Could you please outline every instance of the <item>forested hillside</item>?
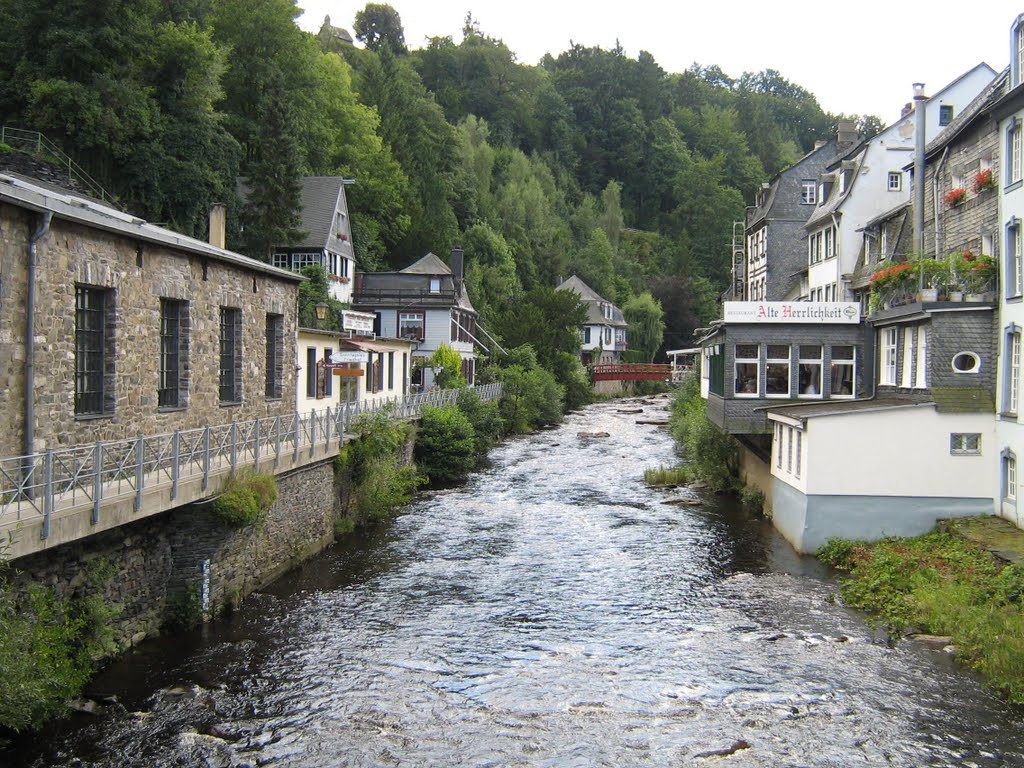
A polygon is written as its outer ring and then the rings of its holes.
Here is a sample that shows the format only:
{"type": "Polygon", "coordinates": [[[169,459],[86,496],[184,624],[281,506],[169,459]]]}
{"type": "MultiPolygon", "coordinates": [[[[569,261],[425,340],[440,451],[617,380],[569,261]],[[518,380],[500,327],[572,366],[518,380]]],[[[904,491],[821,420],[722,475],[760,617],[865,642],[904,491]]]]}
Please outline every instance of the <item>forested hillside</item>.
{"type": "Polygon", "coordinates": [[[420,50],[408,50],[397,13],[387,5],[368,4],[354,19],[333,21],[354,31],[360,44],[347,46],[326,28],[317,36],[299,30],[295,0],[48,0],[5,0],[0,5],[0,113],[5,124],[42,132],[90,171],[136,215],[203,238],[209,202],[226,199],[231,206],[231,246],[259,258],[296,227],[299,175],[344,175],[357,181],[348,191],[360,269],[400,268],[429,251],[445,256],[456,242],[464,245],[470,293],[488,328],[515,338],[513,305],[524,297],[539,300],[558,277],[576,273],[602,295],[640,313],[653,311],[648,291],[665,309],[666,347],[688,346],[693,328],[709,318],[728,274],[730,232],[760,184],[830,134],[836,116],[824,114],[813,95],[771,70],[732,78],[714,66],[667,74],[646,51],[633,60],[622,51],[577,45],[534,66],[519,63],[495,30],[486,32],[468,17],[461,41],[437,37],[420,50]],[[235,196],[236,177],[248,176],[255,193],[245,211],[235,196]]]}

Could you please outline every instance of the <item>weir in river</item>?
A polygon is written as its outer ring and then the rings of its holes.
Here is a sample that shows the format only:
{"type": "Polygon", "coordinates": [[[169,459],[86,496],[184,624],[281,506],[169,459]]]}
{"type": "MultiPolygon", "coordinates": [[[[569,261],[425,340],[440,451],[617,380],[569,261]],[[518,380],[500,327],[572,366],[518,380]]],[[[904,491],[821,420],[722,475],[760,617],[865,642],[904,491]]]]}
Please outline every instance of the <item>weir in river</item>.
{"type": "Polygon", "coordinates": [[[673,445],[665,431],[641,421],[665,418],[662,400],[644,402],[644,414],[624,414],[622,401],[591,406],[556,429],[509,441],[492,452],[493,465],[460,488],[424,493],[394,521],[324,552],[262,593],[251,595],[236,613],[192,633],[149,641],[99,675],[90,688],[117,698],[99,715],[80,715],[23,744],[4,764],[12,766],[488,766],[1023,766],[1022,716],[985,690],[978,679],[941,652],[905,642],[893,646],[835,600],[836,586],[815,559],[798,556],[766,521],[745,514],[729,498],[709,496],[698,508],[662,503],[692,492],[651,489],[643,485],[643,469],[672,463],[673,445]]]}

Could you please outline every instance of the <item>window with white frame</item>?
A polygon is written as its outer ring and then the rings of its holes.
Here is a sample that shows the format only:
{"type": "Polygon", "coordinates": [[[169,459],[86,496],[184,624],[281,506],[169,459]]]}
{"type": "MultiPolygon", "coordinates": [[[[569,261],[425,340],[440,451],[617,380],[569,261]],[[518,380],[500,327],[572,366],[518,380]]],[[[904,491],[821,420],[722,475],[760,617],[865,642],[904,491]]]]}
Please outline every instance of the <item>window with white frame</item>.
{"type": "Polygon", "coordinates": [[[898,328],[886,328],[881,332],[882,337],[881,350],[882,350],[879,383],[885,385],[897,385],[897,352],[898,328]]]}
{"type": "Polygon", "coordinates": [[[965,189],[965,183],[964,176],[958,173],[954,173],[951,178],[951,189],[965,189]]]}
{"type": "Polygon", "coordinates": [[[792,474],[793,446],[793,433],[794,431],[792,427],[787,427],[786,468],[787,473],[792,474]]]}
{"type": "Polygon", "coordinates": [[[760,364],[758,344],[736,344],[735,349],[735,376],[734,389],[736,397],[759,397],[760,364]]]}
{"type": "Polygon", "coordinates": [[[943,104],[939,106],[939,125],[944,127],[949,125],[952,122],[954,114],[954,105],[943,104]]]}
{"type": "Polygon", "coordinates": [[[802,451],[802,432],[799,430],[796,431],[796,442],[795,469],[794,474],[798,479],[801,475],[802,451]]]}
{"type": "Polygon", "coordinates": [[[425,316],[424,312],[399,312],[398,319],[398,337],[402,339],[413,340],[423,340],[425,331],[425,316]]]}
{"type": "Polygon", "coordinates": [[[903,333],[902,357],[903,363],[900,378],[900,387],[909,388],[912,386],[912,376],[914,372],[912,367],[913,343],[914,330],[910,327],[905,327],[903,333]]]}
{"type": "Polygon", "coordinates": [[[926,326],[919,326],[917,329],[917,344],[915,364],[915,375],[913,387],[918,388],[927,388],[926,373],[927,369],[926,365],[927,361],[927,335],[928,331],[926,326]]]}
{"type": "Polygon", "coordinates": [[[1016,44],[1014,50],[1016,57],[1014,71],[1013,87],[1019,85],[1024,79],[1022,76],[1022,66],[1024,66],[1024,23],[1017,25],[1014,34],[1016,44]]]}
{"type": "Polygon", "coordinates": [[[799,397],[820,398],[822,391],[822,345],[798,345],[798,375],[799,397]]]}
{"type": "Polygon", "coordinates": [[[1008,346],[1007,350],[1008,362],[1005,385],[1006,396],[1005,397],[1004,412],[1015,415],[1018,411],[1021,352],[1021,334],[1019,330],[1013,330],[1008,336],[1007,342],[1008,346]]]}
{"type": "Polygon", "coordinates": [[[432,277],[429,281],[429,292],[433,294],[436,293],[440,293],[441,289],[441,278],[437,277],[432,277]]]}
{"type": "Polygon", "coordinates": [[[980,433],[950,433],[950,453],[953,455],[981,455],[981,437],[980,433]]]}
{"type": "Polygon", "coordinates": [[[818,232],[811,235],[808,239],[808,256],[810,264],[814,264],[822,260],[822,244],[823,236],[822,232],[818,232]]]}
{"type": "Polygon", "coordinates": [[[879,256],[880,260],[886,259],[888,255],[888,229],[883,225],[880,236],[880,252],[879,256]]]}
{"type": "Polygon", "coordinates": [[[1022,133],[1020,121],[1014,118],[1011,122],[1007,130],[1007,151],[1008,161],[1006,165],[1007,169],[1007,176],[1006,180],[1007,184],[1011,184],[1021,181],[1022,161],[1021,153],[1022,147],[1022,133]]]}
{"type": "Polygon", "coordinates": [[[1005,288],[1007,296],[1020,296],[1024,291],[1024,247],[1022,247],[1022,228],[1020,219],[1014,218],[1006,225],[1006,271],[1005,288]]]}
{"type": "Polygon", "coordinates": [[[808,205],[814,205],[817,201],[816,190],[817,192],[817,185],[815,180],[801,180],[801,204],[808,205]]]}
{"type": "Polygon", "coordinates": [[[888,174],[888,182],[887,187],[889,191],[902,191],[902,172],[896,171],[890,171],[888,174]]]}
{"type": "Polygon", "coordinates": [[[830,375],[831,379],[830,390],[831,398],[853,398],[856,394],[856,382],[855,378],[856,362],[856,348],[852,345],[831,345],[830,350],[831,360],[830,375]]]}
{"type": "Polygon", "coordinates": [[[825,260],[835,255],[835,227],[827,227],[824,232],[824,242],[822,255],[825,260]]]}
{"type": "Polygon", "coordinates": [[[783,447],[782,443],[783,435],[783,428],[782,423],[776,422],[775,429],[775,433],[774,448],[776,452],[776,465],[780,470],[782,466],[782,461],[783,447]]]}
{"type": "Polygon", "coordinates": [[[981,255],[993,255],[993,235],[983,234],[981,238],[981,255]]]}
{"type": "Polygon", "coordinates": [[[790,396],[790,347],[786,345],[769,344],[766,348],[766,396],[780,398],[790,396]]]}
{"type": "Polygon", "coordinates": [[[1017,491],[1016,468],[1016,462],[1015,455],[1011,452],[1007,451],[1004,455],[1002,460],[1003,468],[1003,498],[1012,502],[1016,500],[1017,491]]]}

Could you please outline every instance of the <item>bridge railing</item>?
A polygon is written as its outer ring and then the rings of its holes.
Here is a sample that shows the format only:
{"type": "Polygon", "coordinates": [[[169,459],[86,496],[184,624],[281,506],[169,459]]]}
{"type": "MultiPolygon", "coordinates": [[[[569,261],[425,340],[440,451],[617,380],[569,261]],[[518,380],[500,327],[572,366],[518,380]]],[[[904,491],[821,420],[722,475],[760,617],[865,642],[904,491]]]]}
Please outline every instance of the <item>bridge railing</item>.
{"type": "MultiPolygon", "coordinates": [[[[341,442],[359,415],[385,411],[397,419],[415,419],[426,406],[454,405],[463,390],[447,389],[367,401],[358,401],[303,414],[293,413],[114,441],[104,441],[30,455],[0,458],[0,530],[42,518],[42,539],[48,536],[53,514],[91,504],[93,524],[99,521],[104,502],[132,497],[137,512],[141,507],[144,492],[155,488],[168,488],[172,500],[176,498],[181,480],[201,478],[203,491],[207,489],[211,475],[236,471],[272,460],[275,468],[288,453],[296,461],[305,450],[311,458],[318,448],[328,451],[341,442]]],[[[502,384],[496,383],[470,388],[484,400],[494,400],[501,396],[502,384]]]]}

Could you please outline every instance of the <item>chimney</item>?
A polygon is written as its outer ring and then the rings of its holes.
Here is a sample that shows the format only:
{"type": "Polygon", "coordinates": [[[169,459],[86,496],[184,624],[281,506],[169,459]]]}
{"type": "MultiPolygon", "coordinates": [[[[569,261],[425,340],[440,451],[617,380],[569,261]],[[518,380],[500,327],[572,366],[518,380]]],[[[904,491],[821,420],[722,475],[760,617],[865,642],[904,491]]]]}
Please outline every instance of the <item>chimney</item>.
{"type": "Polygon", "coordinates": [[[856,123],[851,120],[839,120],[837,123],[837,142],[841,148],[848,148],[854,145],[859,139],[859,135],[856,128],[856,123]]]}
{"type": "Polygon", "coordinates": [[[214,246],[223,249],[226,247],[226,205],[223,203],[211,203],[209,211],[209,243],[214,246]]]}
{"type": "Polygon", "coordinates": [[[463,251],[460,245],[455,245],[452,250],[451,257],[451,267],[455,283],[457,295],[461,296],[462,292],[463,279],[464,275],[464,256],[463,251]]]}

